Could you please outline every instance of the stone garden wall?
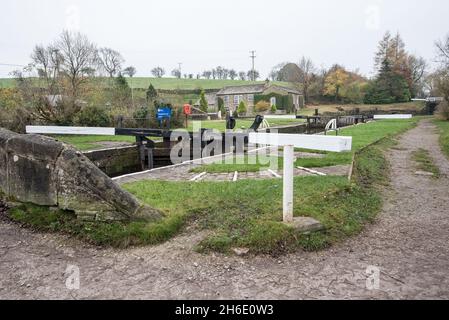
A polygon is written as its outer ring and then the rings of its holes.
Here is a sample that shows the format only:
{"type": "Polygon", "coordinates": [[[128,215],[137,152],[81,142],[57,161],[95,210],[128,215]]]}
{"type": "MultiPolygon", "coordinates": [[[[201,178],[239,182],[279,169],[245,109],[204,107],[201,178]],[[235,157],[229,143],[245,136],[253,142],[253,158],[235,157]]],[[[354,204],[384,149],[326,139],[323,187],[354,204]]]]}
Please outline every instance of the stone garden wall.
{"type": "Polygon", "coordinates": [[[0,128],[0,191],[8,198],[16,201],[46,206],[56,206],[62,209],[74,211],[78,218],[85,220],[98,220],[102,221],[113,220],[155,220],[161,218],[161,213],[154,209],[141,205],[134,196],[123,190],[85,156],[73,148],[54,139],[38,135],[22,135],[0,128]]]}

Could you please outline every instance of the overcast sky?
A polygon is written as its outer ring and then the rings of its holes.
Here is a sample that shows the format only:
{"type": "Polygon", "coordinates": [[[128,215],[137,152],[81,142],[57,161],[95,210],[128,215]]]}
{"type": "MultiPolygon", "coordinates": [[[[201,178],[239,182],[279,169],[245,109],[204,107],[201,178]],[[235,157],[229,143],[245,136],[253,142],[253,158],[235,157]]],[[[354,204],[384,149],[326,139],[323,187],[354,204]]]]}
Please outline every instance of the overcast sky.
{"type": "MultiPolygon", "coordinates": [[[[196,73],[219,65],[239,71],[251,69],[250,50],[256,50],[256,68],[265,78],[273,66],[284,61],[297,62],[302,55],[310,56],[317,66],[328,67],[337,62],[352,70],[358,69],[365,75],[372,75],[374,54],[378,42],[387,30],[401,33],[409,51],[430,60],[435,56],[434,41],[443,37],[449,32],[449,1],[444,0],[269,0],[57,0],[2,0],[0,12],[0,64],[12,64],[23,65],[29,62],[29,56],[35,44],[50,44],[64,29],[79,30],[100,46],[108,46],[121,52],[126,60],[126,65],[136,66],[139,76],[148,76],[153,66],[163,66],[169,74],[179,61],[183,63],[183,73],[196,73]]],[[[16,67],[0,66],[0,77],[6,77],[16,67]]]]}

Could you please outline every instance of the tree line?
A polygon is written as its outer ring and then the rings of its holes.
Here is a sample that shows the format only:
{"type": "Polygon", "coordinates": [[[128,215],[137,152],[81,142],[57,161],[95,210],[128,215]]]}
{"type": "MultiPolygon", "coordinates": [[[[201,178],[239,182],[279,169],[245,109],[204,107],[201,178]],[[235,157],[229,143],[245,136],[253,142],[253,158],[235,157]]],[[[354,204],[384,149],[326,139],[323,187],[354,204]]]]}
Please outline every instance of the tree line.
{"type": "Polygon", "coordinates": [[[274,67],[269,76],[272,80],[292,82],[302,91],[307,104],[314,99],[338,102],[379,104],[384,103],[406,102],[415,97],[425,95],[427,65],[425,60],[407,52],[403,41],[399,33],[393,37],[388,31],[379,44],[374,60],[376,75],[374,79],[370,79],[360,74],[357,70],[353,71],[347,70],[344,66],[337,64],[328,69],[317,69],[311,58],[303,57],[296,63],[282,63],[274,67]]]}
{"type": "MultiPolygon", "coordinates": [[[[237,72],[236,70],[218,66],[218,67],[203,71],[202,73],[198,73],[195,75],[191,73],[187,74],[188,73],[183,74],[179,68],[176,68],[171,71],[171,76],[181,79],[183,77],[187,79],[204,79],[211,80],[209,79],[217,80],[215,79],[224,80],[237,80],[237,79],[245,81],[248,80],[255,81],[260,78],[260,74],[257,70],[241,71],[237,72]]],[[[154,77],[159,78],[163,78],[166,74],[166,70],[159,66],[152,68],[151,73],[154,77]]]]}

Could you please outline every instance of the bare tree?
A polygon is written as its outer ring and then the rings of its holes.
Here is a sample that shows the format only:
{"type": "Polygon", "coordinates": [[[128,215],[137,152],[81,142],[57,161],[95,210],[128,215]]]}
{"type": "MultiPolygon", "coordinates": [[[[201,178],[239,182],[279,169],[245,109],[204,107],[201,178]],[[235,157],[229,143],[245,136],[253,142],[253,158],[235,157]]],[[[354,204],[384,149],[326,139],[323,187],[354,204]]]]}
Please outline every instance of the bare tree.
{"type": "Polygon", "coordinates": [[[438,41],[435,43],[438,53],[438,59],[441,64],[437,71],[434,74],[434,79],[435,86],[439,94],[443,96],[445,100],[449,103],[449,35],[442,41],[438,41]]]}
{"type": "Polygon", "coordinates": [[[435,43],[438,53],[439,62],[440,62],[446,66],[449,66],[449,35],[447,35],[445,39],[443,41],[439,40],[435,43]]]}
{"type": "Polygon", "coordinates": [[[157,78],[162,78],[165,74],[165,70],[161,67],[158,66],[154,68],[151,71],[152,75],[157,78]]]}
{"type": "Polygon", "coordinates": [[[256,81],[260,76],[259,72],[256,70],[249,70],[247,74],[248,78],[252,81],[256,81]]]}
{"type": "Polygon", "coordinates": [[[111,78],[113,77],[121,71],[122,64],[124,63],[124,60],[122,56],[119,52],[109,48],[102,48],[98,50],[98,59],[99,63],[102,68],[109,76],[111,78]]]}
{"type": "Polygon", "coordinates": [[[220,66],[218,66],[215,70],[217,78],[219,79],[223,79],[223,77],[224,69],[220,66]]]}
{"type": "Polygon", "coordinates": [[[274,67],[273,68],[269,75],[269,78],[273,81],[280,81],[279,76],[280,70],[284,68],[287,63],[284,62],[279,64],[274,67]]]}
{"type": "Polygon", "coordinates": [[[171,75],[179,79],[180,79],[182,75],[181,76],[181,72],[180,70],[176,68],[177,69],[173,69],[171,72],[171,75]]]}
{"type": "Polygon", "coordinates": [[[211,78],[212,74],[212,72],[208,70],[207,70],[203,72],[202,75],[204,78],[209,79],[211,78]]]}
{"type": "Polygon", "coordinates": [[[134,101],[133,84],[132,79],[136,73],[137,72],[135,67],[131,66],[130,66],[126,68],[125,68],[123,72],[124,74],[129,76],[131,80],[131,88],[132,104],[134,108],[134,101]]]}
{"type": "Polygon", "coordinates": [[[237,73],[234,69],[230,69],[232,70],[229,70],[229,76],[231,80],[233,80],[237,77],[237,73]]]}
{"type": "Polygon", "coordinates": [[[241,70],[238,74],[239,79],[243,81],[245,81],[247,79],[247,75],[246,72],[242,71],[241,70]]]}
{"type": "Polygon", "coordinates": [[[229,70],[227,68],[223,68],[223,74],[222,79],[227,79],[229,75],[229,70]]]}
{"type": "Polygon", "coordinates": [[[135,67],[131,66],[128,67],[123,70],[123,74],[127,75],[132,78],[136,73],[137,71],[135,67]]]}
{"type": "Polygon", "coordinates": [[[58,93],[58,81],[60,74],[60,68],[62,63],[64,59],[59,52],[60,51],[53,46],[43,47],[45,46],[36,46],[33,51],[31,56],[32,60],[32,66],[37,70],[39,78],[45,79],[50,94],[54,94],[58,93]]]}
{"type": "Polygon", "coordinates": [[[423,57],[417,57],[413,55],[409,55],[408,58],[407,65],[410,73],[409,80],[409,85],[412,92],[414,96],[418,94],[422,94],[423,90],[425,86],[424,81],[424,77],[427,67],[427,63],[423,57]]]}
{"type": "Polygon", "coordinates": [[[303,56],[300,60],[298,64],[299,70],[300,68],[299,78],[299,82],[302,88],[303,93],[305,102],[307,103],[309,98],[309,89],[312,83],[314,77],[315,67],[311,59],[303,56]]]}
{"type": "Polygon", "coordinates": [[[80,33],[73,33],[65,30],[61,35],[59,40],[55,43],[55,48],[58,49],[63,59],[61,69],[69,79],[71,86],[73,96],[76,97],[79,91],[81,85],[87,81],[87,77],[91,70],[96,68],[96,46],[88,40],[88,38],[80,33]]]}

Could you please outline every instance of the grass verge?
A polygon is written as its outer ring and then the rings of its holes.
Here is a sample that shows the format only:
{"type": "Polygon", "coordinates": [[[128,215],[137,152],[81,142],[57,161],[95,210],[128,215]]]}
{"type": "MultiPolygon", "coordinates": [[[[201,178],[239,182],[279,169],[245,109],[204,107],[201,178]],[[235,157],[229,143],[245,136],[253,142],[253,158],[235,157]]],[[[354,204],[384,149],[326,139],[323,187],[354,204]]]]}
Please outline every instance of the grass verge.
{"type": "Polygon", "coordinates": [[[449,157],[449,121],[441,120],[435,120],[435,123],[438,127],[440,132],[440,136],[439,141],[442,149],[445,154],[449,157]]]}
{"type": "Polygon", "coordinates": [[[416,162],[417,166],[417,169],[423,171],[433,173],[434,177],[438,178],[440,174],[439,168],[434,164],[433,160],[430,156],[429,151],[421,148],[412,153],[412,159],[416,162]]]}
{"type": "Polygon", "coordinates": [[[70,212],[59,210],[49,210],[49,208],[30,204],[22,204],[8,210],[7,216],[14,221],[38,231],[53,232],[61,232],[75,237],[95,245],[116,247],[121,248],[138,245],[147,245],[156,244],[167,240],[176,234],[185,223],[186,215],[178,214],[173,214],[161,221],[156,223],[134,222],[128,223],[114,222],[110,223],[94,222],[86,222],[77,220],[74,214],[70,212]]]}
{"type": "MultiPolygon", "coordinates": [[[[354,154],[369,145],[383,138],[393,136],[401,133],[413,127],[419,121],[419,117],[407,120],[387,120],[372,122],[362,125],[345,128],[339,132],[342,136],[353,136],[353,146],[351,152],[336,153],[334,152],[323,152],[311,150],[303,150],[299,149],[295,151],[300,151],[323,154],[325,157],[303,158],[297,159],[295,165],[310,168],[318,168],[339,165],[346,165],[351,163],[354,154]]],[[[221,160],[216,163],[195,168],[192,172],[225,173],[237,171],[240,172],[256,172],[266,168],[267,164],[266,157],[258,157],[261,159],[254,160],[256,156],[243,158],[243,162],[234,163],[230,164],[224,163],[221,160]]],[[[279,157],[278,164],[278,168],[282,170],[283,164],[283,160],[279,157]]]]}

